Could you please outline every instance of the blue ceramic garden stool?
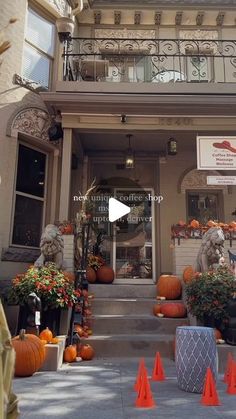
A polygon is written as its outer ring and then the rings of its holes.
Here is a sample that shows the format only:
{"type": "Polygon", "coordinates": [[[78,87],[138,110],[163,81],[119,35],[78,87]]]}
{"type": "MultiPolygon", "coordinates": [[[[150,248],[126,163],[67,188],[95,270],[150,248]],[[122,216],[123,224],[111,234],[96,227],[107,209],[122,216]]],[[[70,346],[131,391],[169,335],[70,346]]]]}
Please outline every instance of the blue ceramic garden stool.
{"type": "Polygon", "coordinates": [[[217,378],[217,355],[216,342],[214,334],[214,329],[208,327],[188,326],[182,326],[176,328],[176,355],[175,357],[176,361],[177,379],[178,385],[183,391],[198,393],[202,393],[203,389],[205,375],[208,367],[210,367],[216,381],[217,378]]]}

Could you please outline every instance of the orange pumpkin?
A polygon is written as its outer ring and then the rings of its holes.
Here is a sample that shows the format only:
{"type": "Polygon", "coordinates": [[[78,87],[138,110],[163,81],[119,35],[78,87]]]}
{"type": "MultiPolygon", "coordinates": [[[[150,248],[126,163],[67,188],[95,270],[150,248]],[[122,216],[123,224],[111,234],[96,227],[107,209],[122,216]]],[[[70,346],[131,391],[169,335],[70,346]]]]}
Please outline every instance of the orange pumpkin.
{"type": "Polygon", "coordinates": [[[75,362],[77,355],[77,349],[76,345],[70,345],[65,348],[63,357],[64,361],[69,363],[74,362],[75,362]]]}
{"type": "Polygon", "coordinates": [[[173,275],[161,275],[157,283],[157,295],[165,298],[170,300],[177,299],[181,296],[182,289],[182,285],[180,280],[177,276],[173,275]]]}
{"type": "Polygon", "coordinates": [[[221,330],[215,329],[214,329],[215,339],[217,340],[222,339],[222,335],[220,331],[221,330]]]}
{"type": "Polygon", "coordinates": [[[50,343],[53,337],[53,335],[50,329],[47,326],[47,328],[40,332],[39,337],[40,339],[45,340],[49,343],[49,341],[50,343]]]}
{"type": "Polygon", "coordinates": [[[96,275],[99,282],[104,283],[112,283],[114,280],[114,272],[113,270],[110,266],[104,265],[97,270],[97,274],[96,275]]]}
{"type": "Polygon", "coordinates": [[[15,364],[15,376],[25,377],[33,375],[37,371],[39,370],[43,363],[45,359],[45,349],[44,345],[38,337],[32,334],[26,334],[25,330],[21,330],[18,336],[14,337],[12,340],[12,346],[14,347],[16,355],[15,364]]]}
{"type": "Polygon", "coordinates": [[[93,359],[93,358],[95,354],[94,350],[91,345],[87,344],[84,344],[80,350],[80,357],[84,360],[89,360],[93,359]]]}
{"type": "Polygon", "coordinates": [[[195,272],[193,268],[191,267],[193,266],[188,266],[184,269],[183,274],[183,281],[186,283],[190,282],[194,277],[195,276],[195,272]]]}
{"type": "Polygon", "coordinates": [[[153,313],[156,317],[156,315],[161,313],[161,304],[155,304],[153,307],[153,313]]]}
{"type": "Polygon", "coordinates": [[[52,344],[58,344],[59,343],[59,339],[57,337],[53,337],[55,338],[51,338],[53,339],[49,342],[52,344]]]}
{"type": "Polygon", "coordinates": [[[219,225],[217,223],[212,220],[210,220],[207,222],[207,226],[210,227],[216,227],[219,225]]]}
{"type": "Polygon", "coordinates": [[[161,308],[161,312],[165,317],[174,318],[179,318],[186,317],[187,312],[186,309],[186,308],[182,302],[178,302],[176,303],[167,303],[163,304],[161,308]]]}
{"type": "Polygon", "coordinates": [[[190,223],[190,227],[195,228],[199,228],[200,225],[198,221],[194,219],[194,221],[193,219],[190,223]]]}
{"type": "Polygon", "coordinates": [[[63,235],[64,234],[66,235],[73,234],[73,225],[70,223],[65,223],[67,222],[63,223],[63,225],[61,229],[63,235]]]}
{"type": "Polygon", "coordinates": [[[236,221],[231,221],[233,222],[230,222],[229,226],[231,229],[236,230],[236,221]]]}
{"type": "Polygon", "coordinates": [[[96,272],[95,271],[92,267],[88,267],[86,270],[86,277],[89,283],[95,283],[97,278],[96,276],[96,272]]]}
{"type": "Polygon", "coordinates": [[[43,345],[46,345],[48,342],[46,340],[40,339],[43,345]]]}

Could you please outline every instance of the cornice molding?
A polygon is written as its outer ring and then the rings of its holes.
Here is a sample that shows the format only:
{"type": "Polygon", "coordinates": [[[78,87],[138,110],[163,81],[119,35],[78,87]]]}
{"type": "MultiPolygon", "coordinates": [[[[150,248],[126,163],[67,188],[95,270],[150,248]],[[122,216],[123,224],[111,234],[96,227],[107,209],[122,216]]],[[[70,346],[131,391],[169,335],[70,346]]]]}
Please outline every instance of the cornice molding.
{"type": "Polygon", "coordinates": [[[220,7],[221,8],[229,8],[231,9],[236,7],[236,0],[146,0],[145,2],[142,0],[128,0],[88,0],[91,8],[111,8],[109,9],[118,8],[123,8],[127,9],[132,8],[137,8],[138,6],[142,6],[142,9],[147,8],[182,8],[182,7],[189,8],[195,8],[200,7],[205,9],[210,8],[216,9],[220,7]]]}

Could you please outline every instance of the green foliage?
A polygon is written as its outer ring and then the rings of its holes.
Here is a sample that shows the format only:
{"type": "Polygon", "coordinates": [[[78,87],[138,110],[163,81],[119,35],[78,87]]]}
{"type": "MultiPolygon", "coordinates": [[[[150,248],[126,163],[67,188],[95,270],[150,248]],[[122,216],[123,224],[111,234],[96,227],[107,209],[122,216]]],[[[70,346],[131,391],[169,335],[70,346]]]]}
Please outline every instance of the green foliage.
{"type": "Polygon", "coordinates": [[[19,304],[24,304],[27,302],[28,296],[31,292],[35,292],[41,299],[45,309],[48,307],[54,308],[59,307],[69,307],[73,305],[73,303],[77,301],[80,293],[74,289],[74,285],[63,273],[63,272],[56,269],[55,264],[51,263],[41,268],[37,268],[33,266],[28,269],[26,273],[22,274],[18,274],[12,282],[12,291],[11,298],[15,297],[19,304]]]}
{"type": "Polygon", "coordinates": [[[207,272],[198,274],[196,276],[191,282],[186,285],[186,294],[187,300],[186,300],[188,311],[202,321],[205,315],[212,316],[216,319],[220,319],[222,320],[227,319],[226,305],[230,298],[232,298],[236,290],[236,281],[231,271],[225,265],[218,268],[207,272]]]}

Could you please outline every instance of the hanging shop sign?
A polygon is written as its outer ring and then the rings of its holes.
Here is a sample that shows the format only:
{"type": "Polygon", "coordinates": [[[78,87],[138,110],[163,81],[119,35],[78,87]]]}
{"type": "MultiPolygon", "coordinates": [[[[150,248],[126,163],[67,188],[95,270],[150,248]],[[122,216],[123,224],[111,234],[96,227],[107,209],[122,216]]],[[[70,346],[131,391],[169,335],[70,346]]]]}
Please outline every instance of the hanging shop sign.
{"type": "Polygon", "coordinates": [[[207,185],[236,185],[236,176],[207,176],[207,185]]]}
{"type": "Polygon", "coordinates": [[[210,136],[197,136],[197,166],[198,170],[236,170],[236,137],[230,136],[223,137],[223,136],[216,137],[210,136]]]}

